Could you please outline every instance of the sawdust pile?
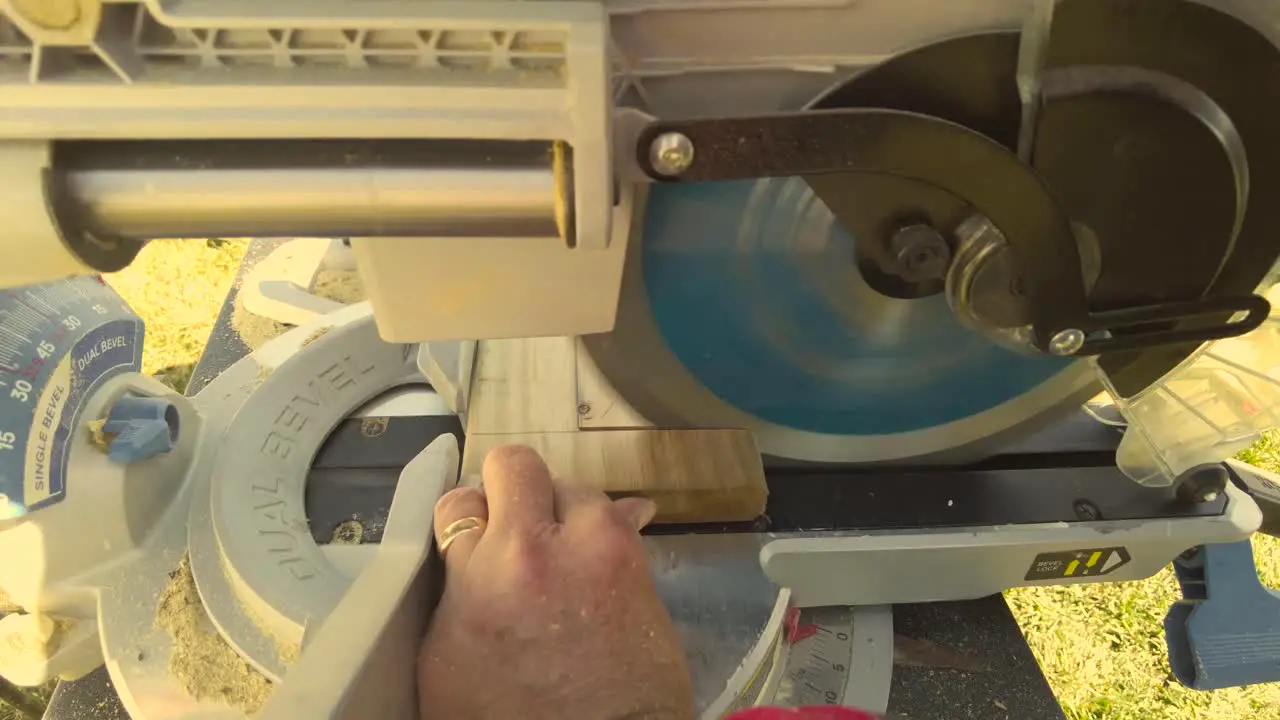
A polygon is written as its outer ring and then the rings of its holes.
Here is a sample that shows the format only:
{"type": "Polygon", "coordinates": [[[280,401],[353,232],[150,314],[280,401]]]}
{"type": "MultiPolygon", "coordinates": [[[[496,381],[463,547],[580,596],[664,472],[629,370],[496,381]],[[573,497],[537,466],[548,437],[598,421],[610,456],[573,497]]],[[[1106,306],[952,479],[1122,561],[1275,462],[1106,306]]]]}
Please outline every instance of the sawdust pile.
{"type": "Polygon", "coordinates": [[[108,419],[102,418],[88,423],[87,428],[89,435],[89,441],[91,446],[103,452],[108,452],[110,445],[110,439],[104,429],[108,419]]]}
{"type": "Polygon", "coordinates": [[[332,326],[325,326],[318,329],[312,333],[301,343],[301,347],[307,347],[332,331],[332,326]]]}
{"type": "Polygon", "coordinates": [[[331,544],[342,545],[357,545],[362,543],[364,532],[364,526],[359,520],[353,519],[339,524],[335,529],[331,540],[331,544]]]}
{"type": "Polygon", "coordinates": [[[337,270],[327,269],[317,272],[313,284],[312,292],[316,295],[339,303],[348,304],[360,302],[367,298],[361,278],[356,270],[337,270]]]}
{"type": "Polygon", "coordinates": [[[21,611],[23,609],[11,600],[11,598],[3,588],[0,588],[0,615],[21,611]]]}
{"type": "Polygon", "coordinates": [[[282,663],[287,667],[292,667],[298,661],[301,651],[301,649],[298,643],[285,640],[277,639],[275,643],[278,654],[282,663]]]}
{"type": "Polygon", "coordinates": [[[256,350],[270,340],[287,331],[291,326],[251,313],[245,307],[238,295],[234,303],[232,318],[232,324],[246,346],[251,350],[256,350]]]}
{"type": "Polygon", "coordinates": [[[58,649],[62,643],[78,625],[80,621],[79,619],[56,616],[53,616],[54,629],[47,645],[49,655],[52,656],[58,649]]]}
{"type": "Polygon", "coordinates": [[[255,379],[255,385],[262,385],[270,376],[274,372],[274,368],[266,366],[260,366],[255,379]]]}
{"type": "Polygon", "coordinates": [[[168,671],[195,699],[220,701],[250,714],[257,712],[270,696],[273,686],[268,679],[245,662],[219,634],[205,627],[206,617],[194,580],[188,558],[184,557],[158,601],[156,624],[173,638],[173,648],[168,671]]]}

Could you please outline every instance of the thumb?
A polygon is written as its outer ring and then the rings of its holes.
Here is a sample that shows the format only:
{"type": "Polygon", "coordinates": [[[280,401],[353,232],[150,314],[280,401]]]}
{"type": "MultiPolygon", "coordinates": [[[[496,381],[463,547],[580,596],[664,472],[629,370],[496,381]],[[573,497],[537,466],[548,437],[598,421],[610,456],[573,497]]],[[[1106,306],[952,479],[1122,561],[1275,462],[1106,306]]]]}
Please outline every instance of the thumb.
{"type": "Polygon", "coordinates": [[[656,516],[658,508],[655,502],[647,498],[639,497],[625,497],[613,501],[614,510],[638,532],[648,525],[656,516]]]}

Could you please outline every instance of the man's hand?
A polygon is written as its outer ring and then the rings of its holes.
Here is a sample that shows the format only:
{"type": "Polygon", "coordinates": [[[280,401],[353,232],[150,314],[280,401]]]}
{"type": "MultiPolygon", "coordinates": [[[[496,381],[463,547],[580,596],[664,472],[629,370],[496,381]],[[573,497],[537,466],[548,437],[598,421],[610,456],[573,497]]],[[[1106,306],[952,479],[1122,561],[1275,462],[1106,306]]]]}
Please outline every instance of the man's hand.
{"type": "Polygon", "coordinates": [[[657,594],[638,531],[654,517],[653,502],[635,497],[611,501],[600,492],[555,485],[541,456],[527,447],[507,446],[490,451],[482,469],[484,489],[458,488],[442,497],[435,510],[436,539],[451,523],[466,517],[488,518],[488,528],[460,534],[445,552],[446,586],[424,642],[419,661],[419,685],[423,720],[543,719],[606,720],[682,720],[693,716],[690,682],[684,654],[667,612],[657,594]]]}

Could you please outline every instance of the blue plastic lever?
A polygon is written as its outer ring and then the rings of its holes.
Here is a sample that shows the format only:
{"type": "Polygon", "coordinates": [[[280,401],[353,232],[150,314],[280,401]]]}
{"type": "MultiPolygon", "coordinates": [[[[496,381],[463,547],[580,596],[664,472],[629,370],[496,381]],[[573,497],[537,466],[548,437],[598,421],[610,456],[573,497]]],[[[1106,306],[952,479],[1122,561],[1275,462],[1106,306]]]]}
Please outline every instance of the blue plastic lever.
{"type": "Polygon", "coordinates": [[[121,398],[110,408],[103,432],[115,436],[110,440],[108,456],[113,462],[124,463],[138,462],[171,451],[177,442],[179,429],[177,408],[169,401],[162,398],[126,396],[121,398]]]}
{"type": "Polygon", "coordinates": [[[1204,545],[1188,558],[1175,561],[1174,565],[1184,598],[1172,606],[1164,621],[1166,641],[1173,673],[1181,683],[1193,689],[1206,690],[1280,681],[1280,594],[1263,585],[1257,574],[1250,541],[1236,543],[1204,545]]]}

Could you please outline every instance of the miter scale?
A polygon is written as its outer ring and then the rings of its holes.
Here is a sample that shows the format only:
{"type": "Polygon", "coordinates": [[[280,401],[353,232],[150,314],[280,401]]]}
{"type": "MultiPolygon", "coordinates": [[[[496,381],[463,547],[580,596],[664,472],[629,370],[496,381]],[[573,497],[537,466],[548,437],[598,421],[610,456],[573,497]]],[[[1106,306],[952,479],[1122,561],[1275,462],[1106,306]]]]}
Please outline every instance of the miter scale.
{"type": "MultiPolygon", "coordinates": [[[[991,3],[987,6],[812,3],[381,3],[376,18],[336,0],[315,14],[182,2],[74,2],[61,14],[4,1],[0,53],[22,114],[0,121],[5,162],[28,202],[5,205],[32,258],[9,271],[13,285],[123,266],[146,239],[184,235],[348,237],[372,303],[317,316],[234,364],[189,400],[115,365],[62,412],[69,475],[59,494],[30,491],[28,464],[4,481],[11,516],[0,535],[6,557],[35,554],[50,572],[4,571],[0,583],[29,613],[7,621],[3,674],[24,683],[84,673],[104,660],[124,705],[134,716],[392,714],[412,709],[412,657],[435,568],[418,573],[428,553],[430,501],[456,482],[458,455],[451,439],[414,435],[395,496],[381,490],[386,526],[380,545],[332,546],[316,528],[326,506],[315,477],[352,413],[373,438],[402,419],[478,413],[467,397],[475,339],[568,336],[569,426],[531,428],[588,433],[647,427],[751,429],[769,477],[769,505],[755,522],[663,527],[646,538],[660,588],[688,648],[700,713],[709,718],[749,704],[887,706],[895,640],[889,605],[982,597],[1016,585],[1146,578],[1190,548],[1247,539],[1262,515],[1219,462],[1277,421],[1268,289],[1280,216],[1264,200],[1280,181],[1273,74],[1280,61],[1267,17],[1178,1],[991,3]],[[205,632],[224,644],[234,670],[280,682],[262,697],[206,695],[172,670],[180,642],[155,612],[188,566],[205,632]],[[1131,426],[1119,452],[995,452],[1078,406],[1103,386],[1115,396],[1131,426]],[[61,111],[85,82],[98,90],[81,97],[94,124],[61,111]]],[[[126,348],[94,323],[48,349],[50,363],[126,348]]],[[[44,342],[17,325],[35,302],[12,296],[5,326],[39,350],[44,342]]],[[[41,416],[11,413],[28,431],[22,453],[39,453],[41,416]]],[[[39,328],[65,325],[71,305],[39,310],[39,328]]],[[[37,372],[29,393],[52,405],[56,384],[37,372]]]]}

